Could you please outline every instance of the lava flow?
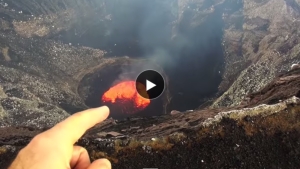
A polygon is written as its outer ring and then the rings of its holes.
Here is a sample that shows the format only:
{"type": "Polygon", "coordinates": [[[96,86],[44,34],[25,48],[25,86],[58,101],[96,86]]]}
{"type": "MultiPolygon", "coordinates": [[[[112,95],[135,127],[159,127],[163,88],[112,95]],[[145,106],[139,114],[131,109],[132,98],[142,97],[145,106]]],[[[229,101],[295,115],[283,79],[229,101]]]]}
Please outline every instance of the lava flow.
{"type": "MultiPolygon", "coordinates": [[[[108,103],[113,104],[113,105],[118,107],[122,112],[122,113],[129,114],[134,114],[144,109],[150,104],[150,100],[142,97],[137,93],[136,88],[136,82],[134,81],[124,81],[112,87],[106,92],[104,94],[102,97],[102,102],[104,103],[108,103]]],[[[139,91],[146,91],[144,85],[140,83],[138,83],[138,87],[137,85],[139,91]],[[145,90],[141,90],[141,88],[143,89],[145,90]]]]}

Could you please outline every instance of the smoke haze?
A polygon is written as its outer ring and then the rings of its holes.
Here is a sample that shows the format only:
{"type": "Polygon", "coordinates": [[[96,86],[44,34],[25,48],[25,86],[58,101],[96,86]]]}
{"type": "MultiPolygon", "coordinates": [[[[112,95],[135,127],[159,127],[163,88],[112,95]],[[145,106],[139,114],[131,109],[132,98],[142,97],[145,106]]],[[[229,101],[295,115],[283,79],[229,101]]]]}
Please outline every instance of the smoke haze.
{"type": "MultiPolygon", "coordinates": [[[[85,32],[79,37],[71,39],[77,41],[82,45],[102,49],[108,52],[107,57],[121,57],[125,56],[138,59],[149,59],[162,67],[170,80],[170,91],[173,96],[173,103],[175,107],[181,102],[188,103],[178,110],[195,108],[201,104],[200,98],[208,97],[217,92],[221,79],[224,60],[222,43],[224,24],[223,18],[224,13],[233,13],[238,11],[242,6],[241,0],[199,0],[195,1],[189,0],[126,0],[103,0],[103,5],[105,20],[95,19],[97,24],[87,27],[85,32]]],[[[135,79],[138,73],[146,69],[154,69],[151,65],[129,66],[122,67],[122,72],[119,77],[114,83],[124,80],[135,79]]]]}

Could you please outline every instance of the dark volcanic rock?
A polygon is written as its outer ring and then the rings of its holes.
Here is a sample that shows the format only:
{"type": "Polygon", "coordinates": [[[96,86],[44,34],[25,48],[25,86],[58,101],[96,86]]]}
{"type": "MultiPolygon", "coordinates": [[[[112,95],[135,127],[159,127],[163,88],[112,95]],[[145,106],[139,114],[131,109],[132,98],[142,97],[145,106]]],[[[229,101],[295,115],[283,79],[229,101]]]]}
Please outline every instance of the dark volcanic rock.
{"type": "Polygon", "coordinates": [[[256,106],[260,104],[275,104],[287,99],[293,96],[296,96],[300,98],[300,69],[295,69],[285,74],[281,75],[276,78],[269,84],[259,91],[248,95],[249,96],[245,97],[249,99],[243,103],[247,104],[249,106],[256,106]]]}
{"type": "MultiPolygon", "coordinates": [[[[77,144],[85,147],[89,151],[92,160],[104,157],[108,158],[112,162],[113,168],[144,168],[148,167],[161,168],[185,168],[189,169],[204,168],[250,168],[292,168],[299,168],[299,144],[300,128],[299,124],[300,102],[299,98],[293,96],[294,91],[300,89],[298,85],[300,81],[299,70],[294,70],[279,77],[261,91],[259,97],[255,94],[251,95],[250,104],[244,106],[219,109],[208,109],[150,118],[134,118],[122,121],[117,121],[109,119],[91,129],[79,140],[77,144]],[[286,99],[276,103],[266,104],[275,99],[286,99]]],[[[7,166],[19,150],[27,144],[33,136],[42,131],[27,127],[8,127],[0,129],[0,159],[5,159],[0,162],[1,166],[7,166]]]]}
{"type": "Polygon", "coordinates": [[[0,6],[1,16],[0,49],[1,47],[0,62],[0,116],[0,126],[31,126],[40,127],[51,126],[73,113],[87,108],[82,99],[77,95],[77,86],[82,77],[87,73],[107,62],[113,61],[113,59],[103,59],[105,52],[85,47],[75,47],[70,44],[66,44],[48,39],[59,32],[70,29],[78,18],[79,13],[84,14],[81,18],[88,15],[87,13],[91,11],[76,7],[81,2],[65,1],[60,3],[58,2],[47,1],[46,4],[35,1],[22,2],[18,1],[2,1],[0,6]],[[70,6],[74,6],[72,11],[70,6]],[[51,8],[44,8],[46,6],[51,8]]]}
{"type": "Polygon", "coordinates": [[[299,62],[300,58],[299,51],[299,28],[300,23],[299,18],[299,1],[273,0],[254,1],[250,0],[243,1],[243,10],[230,14],[225,14],[226,21],[228,20],[224,35],[225,57],[225,71],[223,75],[223,80],[220,86],[220,90],[225,93],[215,101],[212,107],[227,106],[234,106],[239,104],[247,94],[259,91],[263,87],[272,81],[278,74],[288,71],[291,65],[299,62]]]}
{"type": "Polygon", "coordinates": [[[77,85],[83,72],[82,70],[88,67],[92,68],[106,62],[102,58],[104,53],[102,51],[86,48],[77,49],[71,46],[60,43],[38,38],[32,39],[22,38],[16,35],[12,32],[2,32],[0,37],[1,39],[1,46],[6,46],[8,49],[6,56],[11,59],[2,61],[0,67],[0,83],[1,93],[0,97],[1,113],[5,118],[1,118],[1,125],[32,125],[37,126],[44,125],[52,125],[64,118],[68,116],[68,113],[73,113],[86,108],[82,100],[77,93],[77,85]],[[28,118],[21,118],[28,114],[28,118]]]}
{"type": "MultiPolygon", "coordinates": [[[[47,39],[57,32],[51,30],[53,26],[56,31],[61,31],[60,26],[64,26],[68,27],[69,22],[64,21],[57,15],[63,8],[57,10],[52,12],[38,12],[33,15],[13,13],[10,11],[16,8],[11,4],[18,4],[17,2],[11,1],[8,6],[0,6],[3,16],[2,23],[4,31],[0,31],[0,47],[2,52],[0,56],[0,126],[33,126],[40,127],[51,126],[65,118],[71,114],[87,108],[83,98],[77,93],[77,89],[80,82],[85,75],[97,71],[107,64],[124,63],[130,59],[124,57],[114,58],[104,58],[105,51],[82,46],[80,47],[49,39],[47,39]],[[9,20],[13,16],[15,20],[9,20]]],[[[76,15],[82,11],[78,10],[76,14],[72,15],[73,19],[81,19],[76,15]]],[[[70,15],[63,14],[64,18],[70,15]]],[[[135,62],[132,58],[130,62],[135,62]]],[[[35,8],[34,5],[29,7],[35,8]]]]}

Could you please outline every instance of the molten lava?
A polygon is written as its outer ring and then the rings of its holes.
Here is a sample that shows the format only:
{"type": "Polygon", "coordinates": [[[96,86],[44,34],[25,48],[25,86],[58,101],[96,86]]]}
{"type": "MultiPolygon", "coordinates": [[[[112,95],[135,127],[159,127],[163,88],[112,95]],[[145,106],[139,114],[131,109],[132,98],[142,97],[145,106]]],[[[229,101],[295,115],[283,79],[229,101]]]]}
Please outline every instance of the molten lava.
{"type": "MultiPolygon", "coordinates": [[[[102,99],[103,103],[109,103],[114,105],[115,106],[120,107],[118,108],[123,111],[121,112],[127,114],[132,114],[136,113],[141,110],[145,109],[150,103],[150,100],[142,97],[137,93],[136,88],[136,82],[134,81],[124,81],[112,87],[106,92],[103,94],[102,99]]],[[[146,92],[144,84],[138,83],[137,89],[140,91],[144,91],[146,92]]]]}

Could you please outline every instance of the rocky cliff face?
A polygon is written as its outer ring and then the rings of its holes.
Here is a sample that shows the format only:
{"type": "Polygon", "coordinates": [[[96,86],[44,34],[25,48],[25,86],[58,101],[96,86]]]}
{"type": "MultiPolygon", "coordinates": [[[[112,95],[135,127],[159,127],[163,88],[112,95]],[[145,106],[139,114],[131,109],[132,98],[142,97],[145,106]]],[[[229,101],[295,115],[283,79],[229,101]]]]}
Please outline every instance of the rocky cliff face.
{"type": "MultiPolygon", "coordinates": [[[[113,0],[85,1],[74,0],[50,1],[33,0],[29,1],[3,0],[0,4],[0,160],[0,166],[7,166],[19,150],[28,143],[34,135],[52,126],[71,114],[89,107],[85,99],[93,91],[84,83],[96,80],[88,77],[99,77],[103,69],[111,66],[119,73],[123,64],[144,64],[154,60],[161,65],[170,81],[167,94],[164,98],[169,105],[164,107],[165,112],[175,106],[182,105],[181,109],[194,108],[205,102],[198,98],[213,98],[210,108],[192,111],[172,111],[176,114],[150,118],[134,118],[116,123],[111,119],[96,127],[80,140],[79,144],[87,148],[93,158],[106,157],[113,161],[113,168],[140,168],[147,167],[170,168],[235,168],[266,168],[299,168],[298,142],[299,134],[299,70],[288,71],[291,65],[300,61],[299,48],[300,0],[214,0],[180,0],[148,1],[132,0],[121,2],[113,0]],[[135,11],[144,11],[140,15],[136,15],[135,11]],[[139,160],[145,161],[142,165],[139,160]],[[192,76],[186,76],[192,72],[192,76]]],[[[110,76],[119,76],[111,71],[110,76]]]]}
{"type": "Polygon", "coordinates": [[[225,71],[223,75],[223,81],[220,86],[221,91],[225,92],[213,103],[212,107],[239,105],[242,99],[249,93],[255,92],[259,90],[272,80],[275,76],[288,70],[293,63],[299,63],[300,58],[299,51],[299,32],[298,28],[300,23],[299,19],[300,13],[299,1],[276,0],[250,1],[243,1],[243,9],[236,13],[229,15],[225,15],[226,19],[230,22],[224,32],[225,60],[225,71]]]}

